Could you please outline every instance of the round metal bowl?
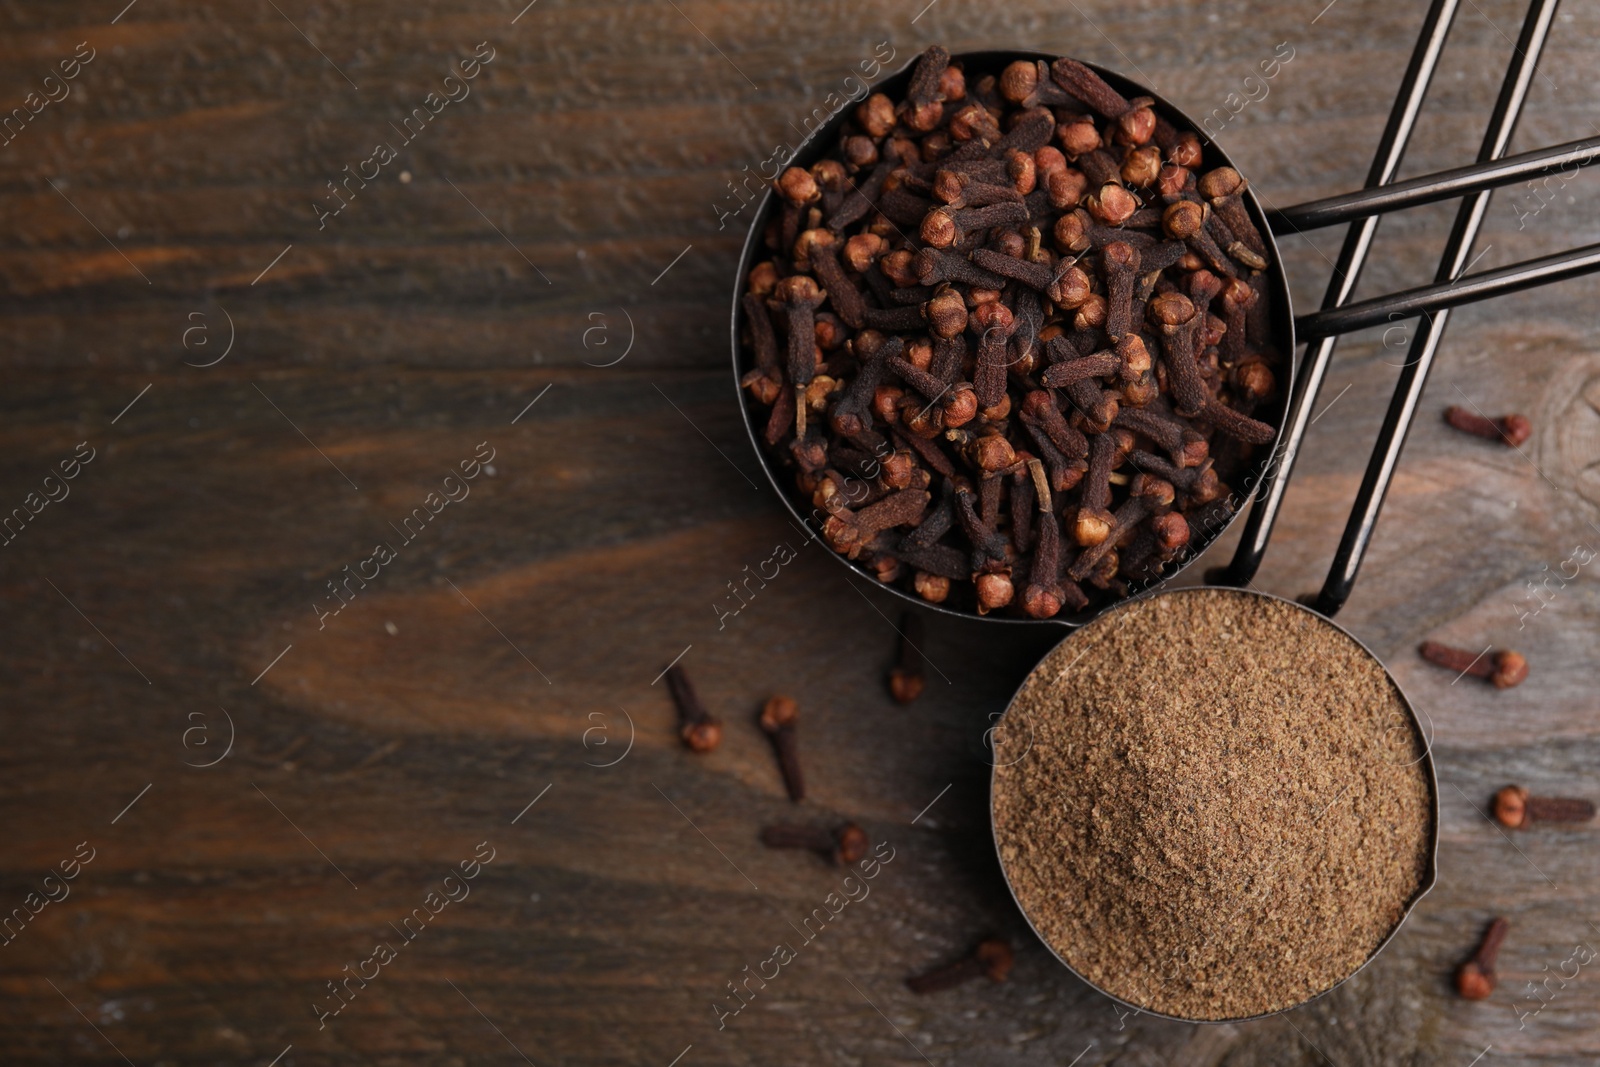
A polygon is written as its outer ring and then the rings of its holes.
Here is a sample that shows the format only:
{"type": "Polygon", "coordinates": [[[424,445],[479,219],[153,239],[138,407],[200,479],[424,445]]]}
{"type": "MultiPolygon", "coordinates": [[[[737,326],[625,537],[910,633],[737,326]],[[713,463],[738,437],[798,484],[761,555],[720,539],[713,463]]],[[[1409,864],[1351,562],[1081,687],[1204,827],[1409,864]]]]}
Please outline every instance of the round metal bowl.
{"type": "MultiPolygon", "coordinates": [[[[1224,591],[1233,595],[1274,600],[1304,612],[1347,636],[1382,670],[1397,692],[1412,730],[1412,739],[1423,754],[1413,762],[1422,764],[1430,797],[1426,853],[1422,879],[1392,928],[1359,966],[1327,988],[1297,1003],[1273,1011],[1245,1017],[1221,1019],[1192,1019],[1151,1010],[1111,993],[1083,975],[1049,943],[1022,905],[1003,857],[994,814],[995,787],[1000,768],[1028,759],[1032,738],[997,742],[995,747],[1020,748],[1021,752],[992,760],[990,791],[990,825],[999,865],[1015,904],[1037,937],[1065,968],[1098,992],[1136,1012],[1183,1022],[1234,1023],[1265,1018],[1298,1008],[1329,993],[1366,968],[1394,938],[1419,901],[1433,888],[1437,879],[1437,853],[1440,816],[1438,779],[1431,755],[1431,737],[1423,729],[1411,701],[1371,649],[1331,619],[1295,601],[1252,590],[1221,587],[1200,586],[1131,598],[1102,614],[1108,617],[1152,596],[1178,596],[1206,590],[1224,591]]],[[[1017,688],[992,733],[1000,738],[1017,698],[1039,671],[1038,665],[1017,688]]],[[[1074,630],[1055,648],[1092,639],[1096,631],[1074,630]]],[[[1054,648],[1040,664],[1050,661],[1054,648]]]]}
{"type": "MultiPolygon", "coordinates": [[[[910,604],[956,617],[1014,625],[1082,626],[1118,603],[1165,584],[1189,566],[1243,514],[1276,443],[1261,447],[1254,471],[1233,487],[1236,507],[1228,520],[1209,532],[1195,531],[1196,539],[1159,579],[1131,586],[1123,598],[1091,604],[1080,612],[1044,619],[962,610],[929,602],[895,585],[881,583],[851,561],[829,550],[828,556],[910,604]]],[[[758,204],[743,247],[734,286],[730,332],[734,386],[749,440],[772,487],[796,521],[808,526],[814,522],[816,510],[800,499],[786,472],[773,461],[763,443],[752,410],[755,405],[738,383],[748,364],[740,339],[744,324],[741,302],[749,270],[764,256],[762,234],[774,212],[776,195],[770,186],[758,204]]],[[[1296,370],[1294,324],[1287,281],[1282,270],[1278,248],[1253,189],[1247,188],[1243,199],[1270,253],[1271,266],[1255,283],[1271,303],[1272,319],[1278,335],[1275,342],[1284,359],[1276,398],[1251,416],[1276,427],[1281,437],[1296,370]]],[[[1153,91],[1106,69],[1091,67],[1124,96],[1152,98],[1155,110],[1178,128],[1200,134],[1205,154],[1203,169],[1234,165],[1222,150],[1205,139],[1203,127],[1153,91]]],[[[952,56],[970,79],[998,73],[1014,60],[1053,60],[1061,57],[1029,50],[971,52],[952,56]]],[[[845,108],[803,141],[788,165],[807,167],[825,155],[834,145],[853,108],[845,108]]],[[[895,96],[904,93],[915,58],[902,69],[873,86],[873,91],[895,96]]]]}

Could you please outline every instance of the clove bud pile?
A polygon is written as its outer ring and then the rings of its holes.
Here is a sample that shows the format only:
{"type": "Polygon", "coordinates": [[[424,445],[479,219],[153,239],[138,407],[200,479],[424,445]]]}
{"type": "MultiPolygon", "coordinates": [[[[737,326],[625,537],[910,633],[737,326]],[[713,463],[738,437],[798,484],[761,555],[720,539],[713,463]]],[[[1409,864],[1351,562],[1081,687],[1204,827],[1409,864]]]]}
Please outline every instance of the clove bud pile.
{"type": "Polygon", "coordinates": [[[1221,530],[1233,508],[1229,484],[1275,436],[1274,427],[1251,416],[1278,395],[1266,278],[1269,250],[1244,203],[1245,183],[1231,167],[1208,168],[1201,138],[1168,122],[1147,98],[1127,99],[1091,69],[1072,60],[1018,61],[971,84],[947,51],[935,45],[917,59],[903,100],[873,93],[855,109],[828,153],[808,168],[790,167],[776,178],[775,208],[763,231],[765,257],[750,272],[740,305],[746,369],[740,382],[765,413],[764,442],[814,508],[825,542],[880,580],[908,587],[928,602],[1045,618],[1118,599],[1221,530]]]}

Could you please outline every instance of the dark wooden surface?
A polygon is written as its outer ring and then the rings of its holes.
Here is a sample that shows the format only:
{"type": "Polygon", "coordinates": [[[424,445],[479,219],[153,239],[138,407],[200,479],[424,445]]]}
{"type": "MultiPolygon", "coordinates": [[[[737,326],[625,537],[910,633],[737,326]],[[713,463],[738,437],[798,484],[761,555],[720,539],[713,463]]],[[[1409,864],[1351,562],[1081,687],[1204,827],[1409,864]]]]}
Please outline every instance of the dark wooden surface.
{"type": "MultiPolygon", "coordinates": [[[[1582,1064],[1600,1059],[1600,963],[1528,1000],[1580,943],[1600,944],[1595,828],[1505,836],[1480,814],[1497,785],[1593,796],[1599,598],[1590,565],[1519,626],[1528,591],[1581,547],[1600,550],[1600,355],[1592,335],[1600,282],[1579,280],[1457,313],[1345,624],[1381,654],[1433,726],[1443,803],[1440,884],[1377,963],[1327,999],[1263,1023],[1203,1028],[1128,1016],[1066,974],[1027,933],[999,878],[987,825],[984,729],[1053,635],[932,619],[929,694],[900,709],[882,691],[899,608],[799,541],[747,449],[729,380],[724,323],[746,213],[719,230],[715,206],[884,40],[902,64],[920,48],[1039,47],[1109,65],[1207,114],[1285,40],[1296,57],[1220,134],[1267,200],[1282,204],[1360,183],[1424,7],[1367,0],[1195,7],[1144,2],[786,4],[537,1],[516,20],[522,0],[136,3],[0,3],[0,106],[14,107],[84,40],[97,56],[0,154],[6,374],[0,504],[15,507],[83,440],[97,456],[3,551],[5,720],[0,908],[9,912],[84,841],[96,858],[0,952],[0,1059],[11,1064],[659,1064],[1423,1064],[1582,1064]],[[821,861],[759,847],[758,826],[792,814],[753,712],[776,690],[801,700],[812,820],[858,819],[896,855],[870,888],[720,1032],[712,1005],[840,883],[821,861]],[[325,230],[310,205],[483,40],[496,58],[325,230]],[[323,630],[311,605],[484,440],[494,463],[323,630]],[[312,1006],[485,840],[496,857],[324,1030],[312,1006]],[[995,931],[1020,946],[1012,981],[917,999],[900,982],[995,931]],[[1533,677],[1504,694],[1417,663],[1422,637],[1521,648],[1533,677]],[[720,752],[697,759],[677,746],[660,670],[679,654],[728,731],[720,752]],[[1495,997],[1470,1005],[1449,994],[1450,972],[1494,913],[1512,920],[1495,997]],[[1491,411],[1522,410],[1538,428],[1524,455],[1451,434],[1436,413],[1462,397],[1491,411]],[[783,541],[799,555],[723,630],[713,605],[783,541]]],[[[1405,348],[1372,332],[1343,344],[1260,587],[1292,596],[1319,583],[1405,348]]],[[[1409,175],[1471,159],[1522,14],[1515,2],[1465,3],[1406,168],[1409,175]]],[[[1572,2],[1560,18],[1516,145],[1524,149],[1595,132],[1600,9],[1572,2]]],[[[1600,238],[1592,176],[1583,173],[1531,218],[1525,188],[1500,194],[1479,244],[1484,268],[1600,238]]],[[[1387,221],[1364,292],[1429,279],[1451,210],[1440,206],[1387,221]]],[[[1337,232],[1285,246],[1301,305],[1320,298],[1337,232]]]]}

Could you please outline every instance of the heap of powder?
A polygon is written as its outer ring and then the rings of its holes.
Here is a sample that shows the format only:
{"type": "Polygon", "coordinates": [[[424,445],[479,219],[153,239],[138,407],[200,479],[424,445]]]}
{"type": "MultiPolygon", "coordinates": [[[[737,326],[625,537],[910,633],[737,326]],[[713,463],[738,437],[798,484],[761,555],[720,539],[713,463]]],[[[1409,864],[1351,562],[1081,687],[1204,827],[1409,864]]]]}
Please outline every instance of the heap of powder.
{"type": "Polygon", "coordinates": [[[1195,589],[1148,598],[1103,616],[1058,647],[1032,672],[1003,721],[1007,747],[1027,754],[994,772],[993,817],[1001,861],[1022,909],[1044,940],[1080,974],[1113,995],[1151,1011],[1197,1020],[1235,1019],[1291,1007],[1331,987],[1357,970],[1395,928],[1424,879],[1433,826],[1424,746],[1397,690],[1375,658],[1331,623],[1295,604],[1231,590],[1195,589]]]}

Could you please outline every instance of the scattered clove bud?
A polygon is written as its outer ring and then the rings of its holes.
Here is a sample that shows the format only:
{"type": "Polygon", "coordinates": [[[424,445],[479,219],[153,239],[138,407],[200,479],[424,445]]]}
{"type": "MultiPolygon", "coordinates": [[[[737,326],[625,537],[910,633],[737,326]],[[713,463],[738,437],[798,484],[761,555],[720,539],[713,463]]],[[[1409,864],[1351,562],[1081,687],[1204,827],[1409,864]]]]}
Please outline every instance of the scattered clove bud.
{"type": "Polygon", "coordinates": [[[1006,981],[1014,962],[1012,950],[1006,941],[999,939],[986,939],[978,944],[972,954],[967,958],[907,979],[905,984],[915,994],[928,994],[953,988],[975,978],[986,977],[997,983],[1006,981]]]}
{"type": "Polygon", "coordinates": [[[924,641],[924,628],[921,616],[914,612],[908,611],[903,614],[899,631],[899,657],[896,666],[891,669],[888,681],[890,693],[897,703],[909,704],[921,694],[925,685],[924,658],[920,648],[924,641]]]}
{"type": "Polygon", "coordinates": [[[1427,661],[1456,672],[1486,679],[1497,688],[1504,689],[1520,684],[1528,676],[1528,667],[1525,658],[1515,651],[1491,649],[1478,654],[1426,640],[1419,647],[1419,653],[1427,661]]]}
{"type": "Polygon", "coordinates": [[[1519,447],[1530,437],[1532,430],[1531,421],[1519,414],[1510,414],[1492,419],[1460,406],[1450,406],[1445,410],[1444,417],[1447,423],[1460,431],[1491,440],[1495,440],[1513,448],[1519,447]]]}
{"type": "Polygon", "coordinates": [[[1495,819],[1505,827],[1513,829],[1525,828],[1535,822],[1564,823],[1580,823],[1592,821],[1597,813],[1595,804],[1585,799],[1531,796],[1524,787],[1509,784],[1496,793],[1493,805],[1495,819]]]}
{"type": "Polygon", "coordinates": [[[1499,950],[1508,930],[1508,921],[1502,917],[1497,917],[1490,924],[1473,956],[1459,968],[1456,977],[1456,987],[1459,995],[1468,1000],[1483,1000],[1491,994],[1496,984],[1495,964],[1499,950]]]}
{"type": "Polygon", "coordinates": [[[859,860],[866,854],[868,841],[865,831],[854,822],[848,822],[833,830],[794,824],[779,824],[766,827],[762,832],[762,841],[768,848],[783,849],[804,849],[816,852],[836,865],[849,865],[859,860]]]}
{"type": "Polygon", "coordinates": [[[797,802],[805,798],[805,786],[798,753],[796,731],[798,715],[796,702],[788,697],[774,696],[767,701],[758,717],[759,725],[771,738],[790,799],[797,802]]]}
{"type": "Polygon", "coordinates": [[[678,709],[680,716],[679,734],[684,744],[691,750],[698,753],[711,752],[718,747],[722,734],[722,723],[706,711],[682,666],[674,663],[666,672],[669,691],[678,709]]]}

